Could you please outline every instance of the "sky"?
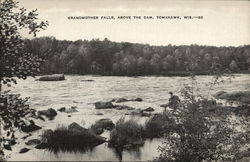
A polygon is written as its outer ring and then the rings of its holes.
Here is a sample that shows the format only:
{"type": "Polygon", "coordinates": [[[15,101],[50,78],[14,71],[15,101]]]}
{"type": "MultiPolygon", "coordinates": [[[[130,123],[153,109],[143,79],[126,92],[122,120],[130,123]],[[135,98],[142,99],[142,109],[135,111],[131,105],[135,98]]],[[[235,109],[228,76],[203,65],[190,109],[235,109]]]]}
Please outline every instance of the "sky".
{"type": "MultiPolygon", "coordinates": [[[[211,0],[193,1],[189,0],[185,1],[147,0],[21,0],[19,5],[29,9],[38,9],[39,20],[49,20],[49,27],[45,30],[40,32],[37,36],[53,36],[61,40],[76,40],[83,39],[90,40],[96,38],[102,39],[107,38],[112,41],[121,42],[143,43],[153,45],[187,45],[194,44],[220,46],[238,46],[250,44],[250,1],[246,0],[235,1],[225,0],[221,1],[211,0]],[[80,20],[74,19],[68,20],[68,16],[113,16],[117,19],[101,19],[96,20],[90,19],[80,20]],[[138,19],[122,20],[116,18],[119,16],[145,16],[153,16],[155,19],[138,19]],[[180,16],[182,19],[156,19],[156,16],[180,16]],[[203,16],[203,19],[184,19],[183,16],[203,16]]],[[[22,33],[25,38],[32,38],[26,33],[22,33]]]]}

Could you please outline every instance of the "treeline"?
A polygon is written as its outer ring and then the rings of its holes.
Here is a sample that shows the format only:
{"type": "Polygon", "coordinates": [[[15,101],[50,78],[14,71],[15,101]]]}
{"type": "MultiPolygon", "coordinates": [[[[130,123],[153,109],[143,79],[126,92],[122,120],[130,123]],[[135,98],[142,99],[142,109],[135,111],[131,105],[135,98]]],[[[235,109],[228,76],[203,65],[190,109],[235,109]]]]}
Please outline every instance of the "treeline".
{"type": "Polygon", "coordinates": [[[204,46],[195,45],[185,46],[176,46],[172,45],[164,46],[151,46],[147,44],[141,44],[124,42],[120,43],[110,41],[107,39],[102,40],[94,39],[90,41],[84,40],[70,41],[62,40],[58,40],[53,37],[41,37],[30,40],[28,39],[24,40],[25,44],[24,52],[29,52],[38,55],[45,60],[42,65],[42,69],[41,74],[63,73],[68,74],[90,74],[113,75],[158,75],[179,74],[184,73],[188,70],[187,66],[191,59],[196,59],[193,70],[198,73],[203,74],[201,73],[207,74],[215,61],[225,70],[228,69],[234,72],[250,72],[250,45],[248,45],[237,47],[226,47],[204,46]]]}

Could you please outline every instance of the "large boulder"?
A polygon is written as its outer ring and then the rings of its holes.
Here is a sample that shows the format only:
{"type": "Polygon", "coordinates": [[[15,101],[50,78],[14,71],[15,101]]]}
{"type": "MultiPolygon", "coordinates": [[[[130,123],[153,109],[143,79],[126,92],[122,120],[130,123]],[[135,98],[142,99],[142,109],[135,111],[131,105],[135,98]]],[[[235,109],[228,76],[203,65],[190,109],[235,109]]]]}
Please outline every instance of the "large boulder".
{"type": "Polygon", "coordinates": [[[235,102],[243,104],[250,104],[250,91],[242,91],[230,92],[220,91],[218,92],[213,96],[217,99],[224,99],[226,100],[235,102]]]}
{"type": "Polygon", "coordinates": [[[65,80],[65,76],[62,74],[54,74],[52,75],[46,75],[42,76],[37,80],[42,81],[58,81],[65,80]]]}
{"type": "Polygon", "coordinates": [[[51,150],[57,151],[61,150],[68,151],[76,151],[80,150],[84,151],[88,149],[96,146],[105,142],[106,142],[106,138],[97,135],[85,128],[74,122],[67,127],[64,127],[64,126],[56,128],[55,130],[50,133],[46,135],[45,133],[42,135],[44,143],[41,143],[44,145],[36,146],[40,149],[49,147],[48,148],[51,150]]]}
{"type": "Polygon", "coordinates": [[[56,110],[52,109],[54,108],[49,108],[48,110],[44,110],[38,111],[38,115],[42,115],[46,116],[46,117],[51,119],[55,117],[57,114],[56,110]]]}
{"type": "Polygon", "coordinates": [[[28,133],[39,130],[40,128],[41,130],[41,127],[34,124],[31,124],[27,126],[22,126],[21,129],[23,132],[28,133]]]}
{"type": "Polygon", "coordinates": [[[94,103],[96,109],[105,109],[114,108],[114,104],[113,106],[112,102],[98,102],[94,103]]]}
{"type": "Polygon", "coordinates": [[[74,138],[74,136],[79,137],[79,136],[85,139],[86,140],[85,144],[88,146],[96,146],[105,142],[106,142],[106,139],[103,137],[96,135],[89,130],[80,126],[80,125],[74,122],[68,126],[68,129],[71,133],[72,131],[72,138],[74,138]]]}
{"type": "Polygon", "coordinates": [[[115,125],[112,121],[111,119],[101,119],[97,121],[96,120],[95,124],[92,125],[90,129],[90,130],[96,134],[98,134],[98,135],[102,133],[103,133],[104,129],[111,130],[115,127],[115,125]]]}

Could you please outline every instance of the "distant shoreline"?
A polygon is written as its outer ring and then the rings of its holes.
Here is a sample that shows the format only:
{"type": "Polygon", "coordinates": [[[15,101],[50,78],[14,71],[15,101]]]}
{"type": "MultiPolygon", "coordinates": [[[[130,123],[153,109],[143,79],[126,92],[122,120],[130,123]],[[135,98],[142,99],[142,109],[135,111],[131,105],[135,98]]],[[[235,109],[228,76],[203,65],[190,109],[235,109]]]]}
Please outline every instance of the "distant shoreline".
{"type": "MultiPolygon", "coordinates": [[[[115,75],[110,73],[109,75],[109,73],[99,74],[94,74],[88,73],[84,74],[64,73],[64,75],[77,75],[82,76],[87,75],[102,76],[106,76],[123,77],[186,77],[190,76],[190,73],[188,72],[168,72],[166,73],[155,74],[149,75],[115,75]]],[[[211,76],[214,74],[210,74],[206,72],[195,72],[195,75],[201,76],[204,75],[211,76]]],[[[239,74],[250,74],[250,72],[248,71],[240,71],[242,72],[234,73],[229,73],[234,75],[239,74]]],[[[49,74],[40,74],[36,76],[39,76],[48,75],[57,74],[55,73],[51,73],[49,74]]]]}

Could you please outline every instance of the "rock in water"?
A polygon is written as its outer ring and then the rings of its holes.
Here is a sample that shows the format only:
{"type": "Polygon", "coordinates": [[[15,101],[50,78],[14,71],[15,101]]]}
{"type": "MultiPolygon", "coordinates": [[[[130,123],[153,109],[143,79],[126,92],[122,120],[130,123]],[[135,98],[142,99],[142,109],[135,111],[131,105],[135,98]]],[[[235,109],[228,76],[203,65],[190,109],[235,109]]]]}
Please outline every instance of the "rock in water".
{"type": "Polygon", "coordinates": [[[41,127],[34,124],[29,124],[31,125],[21,127],[21,130],[26,133],[28,133],[41,129],[41,127]]]}
{"type": "Polygon", "coordinates": [[[114,104],[113,106],[112,102],[95,102],[97,103],[93,103],[95,104],[95,108],[98,109],[105,109],[114,108],[114,104]]]}
{"type": "Polygon", "coordinates": [[[142,99],[138,97],[138,98],[133,99],[133,101],[135,101],[139,102],[144,101],[142,99]]]}
{"type": "Polygon", "coordinates": [[[213,96],[217,99],[224,99],[230,101],[237,102],[243,104],[250,104],[250,91],[244,91],[228,92],[220,91],[218,92],[213,96]]]}
{"type": "Polygon", "coordinates": [[[4,144],[3,147],[4,145],[4,149],[11,151],[12,151],[12,149],[10,145],[8,144],[4,144]]]}
{"type": "Polygon", "coordinates": [[[220,91],[215,94],[213,96],[218,99],[226,99],[227,94],[228,93],[224,91],[220,91]]]}
{"type": "Polygon", "coordinates": [[[130,100],[123,98],[119,98],[114,102],[119,103],[126,102],[130,100]]]}
{"type": "Polygon", "coordinates": [[[72,113],[77,112],[79,111],[75,109],[78,107],[73,107],[73,106],[70,108],[68,108],[64,111],[67,113],[72,113]]]}
{"type": "Polygon", "coordinates": [[[26,148],[22,148],[19,152],[20,153],[25,153],[29,151],[31,149],[26,148]]]}
{"type": "Polygon", "coordinates": [[[42,115],[46,116],[46,117],[51,119],[57,115],[57,112],[52,108],[50,108],[47,110],[38,111],[38,115],[42,115]]]}
{"type": "Polygon", "coordinates": [[[42,76],[37,80],[42,81],[58,81],[65,80],[65,76],[62,74],[54,74],[52,75],[46,75],[42,76]]]}
{"type": "Polygon", "coordinates": [[[49,147],[49,145],[45,143],[41,143],[36,146],[34,147],[37,149],[45,149],[49,147]]]}
{"type": "Polygon", "coordinates": [[[115,109],[118,110],[135,110],[135,108],[129,106],[123,105],[114,105],[115,109]]]}
{"type": "Polygon", "coordinates": [[[155,110],[151,107],[148,107],[148,108],[142,110],[142,111],[151,112],[155,110]]]}
{"type": "Polygon", "coordinates": [[[111,119],[102,119],[98,120],[95,124],[92,125],[90,129],[91,129],[92,133],[93,131],[94,133],[99,135],[99,134],[103,133],[104,129],[111,130],[115,127],[115,125],[112,121],[111,119]]]}
{"type": "Polygon", "coordinates": [[[62,107],[57,110],[60,112],[65,112],[66,108],[64,107],[62,107]]]}
{"type": "MultiPolygon", "coordinates": [[[[104,138],[100,136],[96,135],[87,129],[82,127],[78,124],[74,122],[68,126],[68,130],[73,132],[73,134],[72,138],[74,138],[74,136],[82,136],[82,138],[85,138],[86,142],[84,143],[88,146],[96,146],[105,142],[106,142],[105,138],[104,138]]],[[[78,142],[79,144],[79,141],[78,142]]]]}
{"type": "Polygon", "coordinates": [[[40,140],[36,139],[32,139],[28,141],[24,144],[29,145],[36,145],[40,144],[40,140]]]}

